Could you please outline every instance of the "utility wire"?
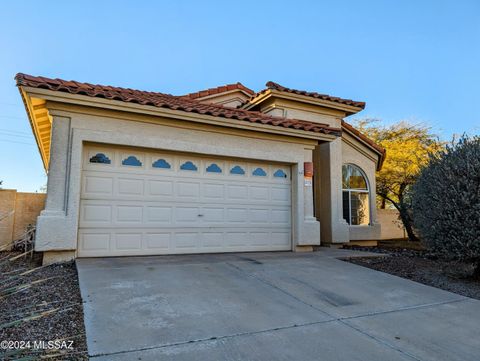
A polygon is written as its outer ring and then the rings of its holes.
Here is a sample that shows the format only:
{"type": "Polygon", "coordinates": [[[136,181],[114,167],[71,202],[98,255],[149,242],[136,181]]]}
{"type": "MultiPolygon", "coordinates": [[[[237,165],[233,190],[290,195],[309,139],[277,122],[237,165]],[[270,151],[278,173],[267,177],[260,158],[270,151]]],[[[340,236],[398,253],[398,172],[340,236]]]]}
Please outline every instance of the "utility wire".
{"type": "Polygon", "coordinates": [[[30,136],[26,135],[16,134],[11,134],[6,132],[0,131],[0,135],[12,137],[17,137],[30,139],[32,138],[31,134],[30,136]]]}
{"type": "Polygon", "coordinates": [[[4,116],[6,115],[0,115],[0,118],[15,119],[25,119],[25,117],[10,116],[8,115],[4,116]]]}
{"type": "Polygon", "coordinates": [[[16,143],[19,144],[32,145],[32,146],[35,144],[31,143],[23,142],[11,140],[5,139],[0,139],[0,143],[1,142],[16,143]]]}
{"type": "Polygon", "coordinates": [[[32,133],[21,131],[12,130],[8,129],[0,128],[0,131],[8,132],[13,133],[23,134],[28,135],[32,133]]]}

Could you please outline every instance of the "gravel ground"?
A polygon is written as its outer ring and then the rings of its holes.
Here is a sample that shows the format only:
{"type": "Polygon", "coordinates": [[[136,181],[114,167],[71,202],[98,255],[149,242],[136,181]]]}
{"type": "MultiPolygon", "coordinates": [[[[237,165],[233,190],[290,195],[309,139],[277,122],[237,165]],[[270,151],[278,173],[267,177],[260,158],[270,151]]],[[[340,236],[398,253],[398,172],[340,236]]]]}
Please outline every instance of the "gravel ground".
{"type": "Polygon", "coordinates": [[[88,360],[83,319],[83,310],[75,264],[72,262],[41,267],[38,261],[21,258],[13,261],[8,259],[19,253],[7,252],[0,252],[0,341],[30,341],[30,346],[21,350],[0,350],[0,360],[36,360],[40,359],[57,360],[88,360]],[[41,350],[33,346],[33,341],[53,341],[57,340],[64,350],[41,350]],[[73,341],[72,349],[64,349],[70,345],[69,341],[73,341]],[[20,285],[25,285],[24,290],[17,290],[20,285]],[[29,270],[33,272],[26,274],[22,274],[29,270]]]}
{"type": "Polygon", "coordinates": [[[385,249],[374,247],[348,247],[351,249],[380,253],[384,253],[386,257],[375,257],[353,258],[345,261],[394,275],[455,293],[480,300],[480,281],[467,277],[472,270],[471,265],[455,262],[451,262],[437,259],[424,251],[420,251],[404,249],[385,249]]]}

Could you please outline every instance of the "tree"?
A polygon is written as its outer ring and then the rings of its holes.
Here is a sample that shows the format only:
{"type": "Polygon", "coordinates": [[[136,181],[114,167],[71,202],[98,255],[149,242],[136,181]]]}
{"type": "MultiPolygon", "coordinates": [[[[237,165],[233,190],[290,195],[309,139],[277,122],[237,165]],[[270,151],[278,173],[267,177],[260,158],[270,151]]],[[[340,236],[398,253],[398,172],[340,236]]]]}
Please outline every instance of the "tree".
{"type": "Polygon", "coordinates": [[[428,248],[440,256],[475,263],[474,277],[480,278],[480,137],[476,136],[472,138],[463,137],[458,141],[446,146],[442,152],[432,155],[428,164],[421,172],[412,190],[412,202],[415,225],[423,241],[428,248]]]}
{"type": "Polygon", "coordinates": [[[429,154],[438,152],[442,145],[428,127],[417,125],[404,121],[388,126],[378,125],[379,120],[373,119],[356,120],[356,127],[374,141],[386,149],[386,157],[382,169],[376,174],[377,195],[380,200],[381,208],[385,208],[387,201],[397,210],[408,236],[411,241],[420,241],[414,231],[411,209],[411,202],[410,191],[422,167],[428,163],[429,154]]]}

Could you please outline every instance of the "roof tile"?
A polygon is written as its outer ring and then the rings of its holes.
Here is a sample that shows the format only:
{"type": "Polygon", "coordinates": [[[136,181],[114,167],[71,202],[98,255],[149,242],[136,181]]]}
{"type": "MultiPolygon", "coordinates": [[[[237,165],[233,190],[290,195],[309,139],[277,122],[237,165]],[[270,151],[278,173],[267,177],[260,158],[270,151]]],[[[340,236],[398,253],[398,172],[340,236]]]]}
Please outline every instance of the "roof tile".
{"type": "Polygon", "coordinates": [[[254,91],[248,88],[239,82],[238,82],[234,84],[229,84],[203,90],[196,92],[190,93],[183,96],[183,97],[193,99],[195,99],[212,95],[218,94],[229,91],[237,89],[241,90],[253,96],[254,92],[254,91]]]}
{"type": "MultiPolygon", "coordinates": [[[[289,88],[283,86],[274,82],[270,81],[265,84],[267,88],[262,90],[257,93],[252,95],[251,100],[257,96],[264,93],[268,90],[275,90],[301,95],[307,96],[315,98],[334,102],[352,106],[364,109],[365,105],[365,102],[356,101],[349,99],[345,99],[315,92],[311,92],[289,88]]],[[[248,104],[248,100],[247,102],[244,104],[248,104]]]]}
{"type": "MultiPolygon", "coordinates": [[[[329,134],[341,136],[341,129],[329,127],[328,125],[267,115],[260,112],[229,108],[213,104],[205,104],[187,96],[177,96],[156,92],[152,92],[100,85],[42,77],[37,77],[25,74],[19,73],[15,76],[17,86],[20,86],[47,89],[53,91],[57,91],[86,96],[104,98],[120,101],[171,109],[181,111],[204,114],[233,119],[289,128],[318,133],[329,134]]],[[[244,87],[239,82],[235,85],[244,87]]]]}

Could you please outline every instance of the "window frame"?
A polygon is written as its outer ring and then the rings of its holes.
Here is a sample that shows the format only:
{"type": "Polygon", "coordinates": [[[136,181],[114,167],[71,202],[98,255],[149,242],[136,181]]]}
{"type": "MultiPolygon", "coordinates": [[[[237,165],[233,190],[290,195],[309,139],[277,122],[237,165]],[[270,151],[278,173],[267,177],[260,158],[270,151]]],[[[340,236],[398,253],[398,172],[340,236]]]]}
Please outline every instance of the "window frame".
{"type": "Polygon", "coordinates": [[[343,163],[342,166],[342,218],[343,216],[343,206],[344,208],[343,199],[343,195],[346,191],[348,194],[349,219],[345,220],[350,227],[367,227],[372,225],[372,215],[371,189],[369,180],[366,174],[361,167],[355,164],[351,163],[343,163]],[[360,193],[367,194],[368,204],[368,220],[369,220],[367,224],[352,224],[352,193],[360,193]],[[367,189],[355,188],[344,188],[343,183],[343,167],[348,166],[352,167],[356,169],[360,172],[364,179],[366,184],[367,189]]]}

